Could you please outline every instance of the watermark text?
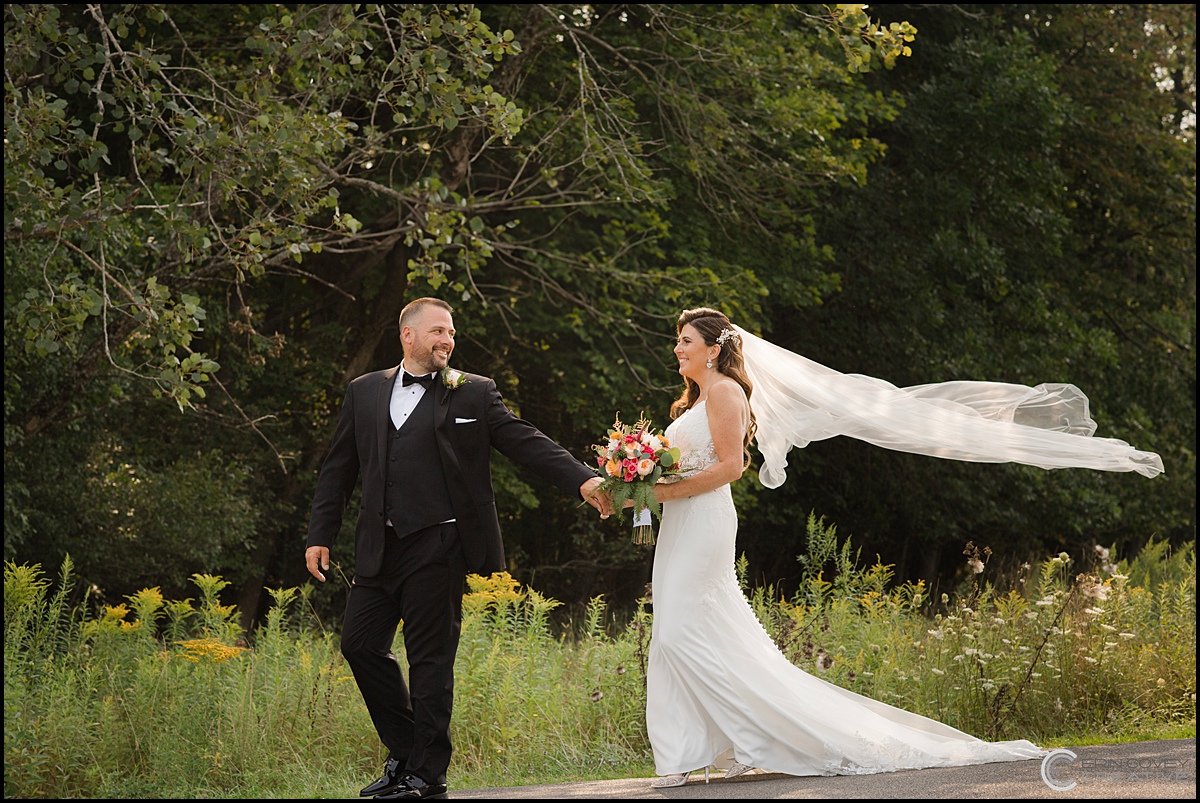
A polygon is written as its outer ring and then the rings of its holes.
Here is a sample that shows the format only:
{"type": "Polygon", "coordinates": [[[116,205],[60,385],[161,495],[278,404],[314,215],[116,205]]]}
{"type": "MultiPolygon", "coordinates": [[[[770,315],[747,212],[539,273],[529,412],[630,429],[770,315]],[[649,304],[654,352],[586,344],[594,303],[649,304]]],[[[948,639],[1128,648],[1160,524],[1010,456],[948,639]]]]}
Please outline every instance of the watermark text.
{"type": "Polygon", "coordinates": [[[1071,750],[1060,748],[1049,752],[1043,760],[1041,770],[1042,779],[1048,787],[1057,791],[1068,791],[1081,783],[1098,783],[1195,782],[1195,760],[1188,758],[1182,759],[1147,757],[1113,758],[1081,758],[1071,750]]]}

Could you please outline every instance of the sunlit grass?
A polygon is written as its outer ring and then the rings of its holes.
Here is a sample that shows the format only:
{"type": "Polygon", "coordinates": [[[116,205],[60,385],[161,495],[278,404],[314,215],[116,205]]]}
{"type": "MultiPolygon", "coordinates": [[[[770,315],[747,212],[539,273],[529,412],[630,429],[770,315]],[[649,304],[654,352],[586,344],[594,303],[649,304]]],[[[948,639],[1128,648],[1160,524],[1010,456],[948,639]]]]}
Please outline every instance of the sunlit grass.
{"type": "MultiPolygon", "coordinates": [[[[90,614],[70,609],[71,567],[68,560],[53,584],[38,567],[5,564],[5,795],[11,797],[351,797],[378,773],[385,757],[335,639],[309,615],[304,589],[273,589],[274,606],[256,633],[241,633],[234,607],[219,604],[222,578],[196,574],[197,600],[166,600],[153,588],[90,614]]],[[[1195,737],[1195,547],[1172,551],[1155,543],[1130,562],[1098,554],[1094,566],[1077,567],[1064,555],[1053,556],[1003,581],[989,578],[986,549],[972,546],[963,560],[979,563],[957,594],[930,599],[922,584],[892,585],[888,566],[857,567],[850,544],[813,520],[798,595],[781,600],[770,587],[745,590],[755,610],[784,653],[804,669],[855,691],[933,717],[984,738],[1027,738],[1050,747],[1130,740],[1195,737]]],[[[566,636],[552,623],[558,603],[504,575],[471,578],[456,673],[453,786],[479,788],[652,775],[654,768],[644,726],[645,670],[653,608],[644,602],[627,622],[616,624],[599,597],[566,636]]],[[[402,633],[395,652],[404,661],[402,633]]]]}

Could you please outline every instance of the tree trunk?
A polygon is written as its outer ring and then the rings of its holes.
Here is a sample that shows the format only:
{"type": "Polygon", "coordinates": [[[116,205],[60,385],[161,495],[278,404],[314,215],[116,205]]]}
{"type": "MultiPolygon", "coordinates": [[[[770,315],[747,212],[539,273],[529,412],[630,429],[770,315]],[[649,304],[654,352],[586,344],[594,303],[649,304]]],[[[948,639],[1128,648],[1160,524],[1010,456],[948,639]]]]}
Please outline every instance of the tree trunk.
{"type": "Polygon", "coordinates": [[[358,347],[351,357],[343,374],[343,382],[346,383],[367,372],[381,342],[388,336],[398,337],[398,325],[399,313],[403,307],[408,286],[408,247],[398,238],[386,259],[387,276],[383,287],[373,302],[374,307],[367,316],[358,347]]]}

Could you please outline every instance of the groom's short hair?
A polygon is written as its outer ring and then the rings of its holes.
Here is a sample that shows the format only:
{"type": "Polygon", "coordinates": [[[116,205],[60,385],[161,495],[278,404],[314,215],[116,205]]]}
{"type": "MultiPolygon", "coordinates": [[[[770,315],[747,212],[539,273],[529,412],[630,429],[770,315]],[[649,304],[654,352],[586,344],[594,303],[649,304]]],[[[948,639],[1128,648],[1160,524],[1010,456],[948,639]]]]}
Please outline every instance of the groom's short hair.
{"type": "Polygon", "coordinates": [[[443,309],[449,313],[453,314],[454,310],[448,302],[437,298],[429,297],[422,297],[414,300],[408,303],[402,310],[399,317],[398,328],[401,332],[406,325],[411,325],[412,320],[418,316],[424,308],[431,305],[443,309]]]}

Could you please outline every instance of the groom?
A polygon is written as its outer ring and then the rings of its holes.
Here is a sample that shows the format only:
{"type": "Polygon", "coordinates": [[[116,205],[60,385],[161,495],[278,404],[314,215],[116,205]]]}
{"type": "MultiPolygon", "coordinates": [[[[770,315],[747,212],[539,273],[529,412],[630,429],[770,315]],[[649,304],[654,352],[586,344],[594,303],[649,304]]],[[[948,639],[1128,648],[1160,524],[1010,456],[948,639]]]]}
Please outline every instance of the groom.
{"type": "Polygon", "coordinates": [[[490,574],[507,568],[489,471],[492,447],[569,493],[579,493],[607,517],[607,504],[591,495],[601,481],[594,472],[506,407],[492,379],[448,369],[455,336],[451,306],[436,298],[420,298],[406,305],[398,319],[404,357],[401,365],[360,377],[349,383],[337,428],[319,475],[311,511],[305,557],[309,573],[324,583],[331,547],[341,527],[344,511],[361,475],[362,491],[355,536],[355,572],[347,602],[341,646],[381,741],[391,751],[381,777],[361,790],[360,795],[384,798],[444,797],[452,747],[449,733],[453,696],[453,668],[459,638],[464,580],[468,573],[490,574]],[[407,687],[391,647],[401,621],[409,671],[407,687]]]}

